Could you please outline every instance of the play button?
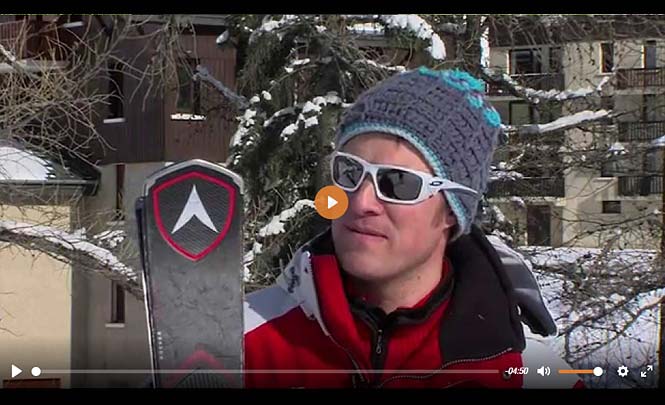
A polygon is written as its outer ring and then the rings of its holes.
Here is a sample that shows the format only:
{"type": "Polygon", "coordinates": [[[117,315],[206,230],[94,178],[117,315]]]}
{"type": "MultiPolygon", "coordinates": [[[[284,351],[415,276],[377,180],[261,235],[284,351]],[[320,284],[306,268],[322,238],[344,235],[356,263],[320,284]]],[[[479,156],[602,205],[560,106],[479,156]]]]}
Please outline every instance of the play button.
{"type": "Polygon", "coordinates": [[[333,198],[329,196],[327,197],[328,201],[327,208],[329,210],[333,207],[339,203],[333,198]]]}
{"type": "Polygon", "coordinates": [[[11,378],[14,378],[21,374],[22,370],[18,367],[13,364],[11,366],[11,378]]]}
{"type": "Polygon", "coordinates": [[[314,202],[317,212],[324,218],[333,220],[343,216],[348,206],[348,198],[344,190],[338,187],[333,185],[331,186],[327,186],[321,189],[317,194],[314,202]]]}

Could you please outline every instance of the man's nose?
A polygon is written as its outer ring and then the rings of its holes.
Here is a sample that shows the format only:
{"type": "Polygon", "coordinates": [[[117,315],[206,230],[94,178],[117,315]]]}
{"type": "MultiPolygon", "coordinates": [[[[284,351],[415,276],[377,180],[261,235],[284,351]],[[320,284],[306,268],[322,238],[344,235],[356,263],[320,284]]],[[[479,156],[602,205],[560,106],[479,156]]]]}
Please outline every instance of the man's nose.
{"type": "Polygon", "coordinates": [[[351,211],[356,215],[377,215],[383,212],[383,206],[381,200],[379,200],[376,194],[375,189],[370,176],[366,176],[359,187],[355,192],[349,193],[349,210],[351,211]]]}

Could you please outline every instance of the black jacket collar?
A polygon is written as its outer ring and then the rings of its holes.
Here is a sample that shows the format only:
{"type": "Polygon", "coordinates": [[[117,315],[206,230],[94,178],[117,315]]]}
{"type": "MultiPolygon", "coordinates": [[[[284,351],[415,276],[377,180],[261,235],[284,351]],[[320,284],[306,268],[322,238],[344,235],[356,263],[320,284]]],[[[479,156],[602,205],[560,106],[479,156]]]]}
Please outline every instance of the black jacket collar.
{"type": "Polygon", "coordinates": [[[455,279],[455,285],[452,298],[442,322],[440,336],[440,345],[445,362],[465,359],[490,357],[505,351],[522,351],[525,347],[525,339],[515,299],[512,294],[508,278],[498,255],[481,230],[474,226],[469,235],[463,236],[448,246],[447,253],[451,261],[455,279]]]}

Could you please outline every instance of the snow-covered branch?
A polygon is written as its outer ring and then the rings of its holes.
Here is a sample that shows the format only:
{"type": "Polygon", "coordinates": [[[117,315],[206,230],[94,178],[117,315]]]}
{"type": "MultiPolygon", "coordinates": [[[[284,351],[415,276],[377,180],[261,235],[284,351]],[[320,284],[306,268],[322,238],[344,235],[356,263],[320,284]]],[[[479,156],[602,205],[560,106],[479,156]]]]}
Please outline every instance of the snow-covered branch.
{"type": "Polygon", "coordinates": [[[0,54],[8,63],[11,69],[15,71],[19,71],[24,73],[34,79],[39,77],[32,72],[31,72],[24,67],[26,67],[25,62],[20,62],[22,61],[17,60],[16,56],[14,55],[1,44],[0,45],[0,54]]]}
{"type": "Polygon", "coordinates": [[[256,110],[252,109],[246,109],[243,115],[238,118],[239,122],[238,128],[234,134],[231,139],[231,146],[235,146],[243,144],[245,136],[249,133],[250,129],[255,123],[254,118],[257,114],[256,110]]]}
{"type": "Polygon", "coordinates": [[[460,24],[448,22],[437,25],[436,30],[441,33],[453,35],[461,35],[465,33],[466,27],[460,24]]]}
{"type": "Polygon", "coordinates": [[[279,214],[274,216],[268,224],[259,230],[259,236],[264,237],[276,235],[285,231],[284,224],[306,207],[314,208],[314,202],[311,200],[298,200],[294,205],[294,206],[283,211],[279,214]]]}
{"type": "Polygon", "coordinates": [[[496,74],[490,67],[483,67],[481,75],[484,80],[496,86],[500,86],[506,89],[512,95],[522,98],[535,104],[548,101],[567,101],[596,95],[601,93],[606,84],[610,82],[612,75],[605,76],[596,87],[586,87],[574,90],[536,90],[519,84],[509,75],[504,73],[496,74]]]}
{"type": "Polygon", "coordinates": [[[587,110],[565,116],[545,124],[537,124],[517,126],[504,125],[503,128],[506,133],[517,133],[523,135],[528,135],[543,134],[575,127],[580,125],[610,117],[610,111],[601,109],[597,111],[591,111],[587,110]]]}
{"type": "Polygon", "coordinates": [[[355,60],[354,64],[364,64],[381,69],[385,70],[392,73],[399,72],[404,72],[406,69],[406,67],[401,65],[395,66],[390,66],[378,63],[372,60],[368,59],[360,59],[356,61],[355,60]]]}
{"type": "Polygon", "coordinates": [[[491,170],[490,175],[489,181],[510,181],[519,180],[525,177],[521,173],[514,171],[504,170],[499,168],[498,170],[491,170]]]}
{"type": "Polygon", "coordinates": [[[241,109],[247,108],[249,104],[243,96],[239,95],[227,87],[220,81],[211,74],[206,67],[201,65],[197,65],[196,70],[198,72],[193,75],[193,80],[199,80],[206,82],[210,84],[214,87],[227,99],[232,102],[236,105],[241,109]]]}
{"type": "MultiPolygon", "coordinates": [[[[7,220],[0,220],[0,241],[15,244],[29,250],[37,250],[48,254],[70,264],[75,264],[80,271],[88,271],[97,273],[111,280],[116,281],[139,300],[143,299],[142,289],[137,273],[131,268],[121,262],[112,252],[89,241],[80,233],[70,233],[50,226],[29,224],[7,220]]],[[[104,239],[118,235],[105,234],[99,238],[104,239]]]]}
{"type": "Polygon", "coordinates": [[[301,127],[308,128],[319,124],[318,117],[322,111],[322,107],[329,105],[337,105],[342,104],[341,98],[334,92],[330,92],[324,96],[318,96],[302,104],[297,104],[296,109],[301,109],[301,113],[297,117],[296,121],[290,124],[282,130],[281,136],[285,141],[301,127]]]}
{"type": "Polygon", "coordinates": [[[539,134],[566,129],[608,117],[610,113],[607,111],[602,109],[597,111],[590,111],[586,110],[567,116],[562,117],[551,122],[544,124],[529,125],[520,128],[519,132],[523,134],[539,134]]]}
{"type": "MultiPolygon", "coordinates": [[[[264,33],[276,31],[284,27],[294,23],[299,20],[299,16],[295,15],[283,15],[281,19],[277,20],[273,20],[271,16],[266,16],[259,27],[250,34],[249,43],[252,44],[256,39],[256,38],[264,33]]],[[[277,34],[280,38],[281,41],[281,36],[278,32],[277,34]]]]}
{"type": "Polygon", "coordinates": [[[381,19],[388,27],[408,30],[413,33],[419,38],[430,41],[431,45],[426,49],[435,60],[444,60],[446,57],[446,52],[444,43],[438,34],[436,34],[430,24],[419,16],[415,14],[399,14],[397,15],[387,15],[381,16],[381,19]]]}

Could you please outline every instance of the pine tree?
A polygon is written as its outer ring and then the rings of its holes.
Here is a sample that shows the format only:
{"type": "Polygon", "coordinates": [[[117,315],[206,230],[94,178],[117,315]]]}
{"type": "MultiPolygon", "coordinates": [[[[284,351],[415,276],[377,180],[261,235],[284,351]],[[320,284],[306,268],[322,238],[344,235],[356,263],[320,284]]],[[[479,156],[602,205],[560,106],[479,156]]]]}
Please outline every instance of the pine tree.
{"type": "Polygon", "coordinates": [[[248,105],[238,120],[238,128],[234,136],[228,165],[246,180],[246,278],[248,290],[271,282],[298,246],[328,226],[313,210],[313,197],[322,186],[329,184],[327,156],[332,152],[334,136],[341,114],[361,92],[381,80],[416,64],[433,65],[441,60],[442,44],[425,21],[416,17],[286,15],[270,16],[245,15],[235,17],[228,36],[238,42],[238,92],[248,100],[248,105]],[[359,39],[363,35],[382,40],[382,47],[363,45],[359,39]]]}

